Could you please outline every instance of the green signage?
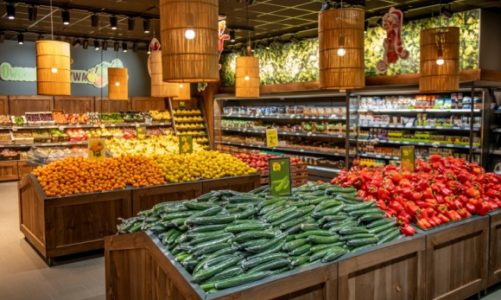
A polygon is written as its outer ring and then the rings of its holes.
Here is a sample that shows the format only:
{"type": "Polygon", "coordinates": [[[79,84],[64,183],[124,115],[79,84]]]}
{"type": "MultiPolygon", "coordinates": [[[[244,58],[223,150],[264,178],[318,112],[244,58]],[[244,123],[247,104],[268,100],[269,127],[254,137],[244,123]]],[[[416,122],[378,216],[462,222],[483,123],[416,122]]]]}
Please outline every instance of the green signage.
{"type": "Polygon", "coordinates": [[[192,153],[193,151],[193,137],[191,136],[179,136],[179,153],[181,154],[192,153]]]}
{"type": "Polygon", "coordinates": [[[290,164],[290,158],[273,158],[269,160],[269,178],[271,194],[274,196],[287,196],[291,195],[292,187],[291,181],[290,164]]]}

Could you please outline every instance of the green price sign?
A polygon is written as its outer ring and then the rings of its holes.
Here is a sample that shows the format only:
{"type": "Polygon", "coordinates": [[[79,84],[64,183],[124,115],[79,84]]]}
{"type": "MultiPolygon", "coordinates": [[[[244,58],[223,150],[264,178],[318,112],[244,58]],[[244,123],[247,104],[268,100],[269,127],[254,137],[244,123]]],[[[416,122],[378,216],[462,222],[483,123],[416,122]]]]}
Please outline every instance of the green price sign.
{"type": "Polygon", "coordinates": [[[274,196],[287,196],[291,195],[292,189],[290,167],[290,158],[273,158],[269,160],[269,178],[271,194],[274,196]]]}
{"type": "Polygon", "coordinates": [[[415,168],[415,147],[413,146],[401,146],[401,169],[404,171],[414,172],[415,168]]]}
{"type": "Polygon", "coordinates": [[[179,139],[179,153],[181,154],[192,153],[193,151],[193,137],[191,136],[180,136],[179,139]]]}

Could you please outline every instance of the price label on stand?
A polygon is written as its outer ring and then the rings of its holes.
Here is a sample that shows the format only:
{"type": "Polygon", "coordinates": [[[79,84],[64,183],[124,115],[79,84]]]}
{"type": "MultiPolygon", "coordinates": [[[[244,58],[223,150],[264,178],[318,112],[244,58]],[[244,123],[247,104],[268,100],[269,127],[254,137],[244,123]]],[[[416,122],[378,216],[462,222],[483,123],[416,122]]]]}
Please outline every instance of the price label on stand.
{"type": "Polygon", "coordinates": [[[266,146],[270,148],[277,147],[278,145],[278,132],[276,128],[270,128],[266,129],[266,146]]]}
{"type": "Polygon", "coordinates": [[[186,104],[185,101],[179,101],[179,108],[186,108],[186,104]]]}
{"type": "Polygon", "coordinates": [[[290,162],[290,158],[273,158],[269,160],[269,180],[270,188],[272,196],[287,196],[291,195],[292,189],[290,162]]]}
{"type": "Polygon", "coordinates": [[[414,172],[415,168],[415,147],[413,146],[401,146],[401,153],[400,157],[401,161],[401,167],[403,171],[405,171],[414,172]]]}
{"type": "Polygon", "coordinates": [[[96,160],[100,160],[105,158],[105,153],[106,149],[105,140],[103,139],[90,139],[88,142],[88,158],[96,160]]]}
{"type": "Polygon", "coordinates": [[[191,136],[180,136],[179,139],[179,153],[181,154],[192,153],[193,151],[193,137],[191,136]]]}

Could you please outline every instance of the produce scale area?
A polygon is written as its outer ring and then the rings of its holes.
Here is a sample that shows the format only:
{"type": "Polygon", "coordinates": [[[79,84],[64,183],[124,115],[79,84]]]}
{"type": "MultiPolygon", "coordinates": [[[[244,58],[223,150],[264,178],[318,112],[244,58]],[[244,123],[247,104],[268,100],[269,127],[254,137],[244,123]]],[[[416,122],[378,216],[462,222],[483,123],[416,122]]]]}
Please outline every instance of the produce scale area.
{"type": "Polygon", "coordinates": [[[496,1],[386,1],[361,0],[283,1],[279,0],[15,1],[0,1],[0,299],[101,300],[189,300],[272,299],[276,300],[501,299],[501,4],[496,1]]]}

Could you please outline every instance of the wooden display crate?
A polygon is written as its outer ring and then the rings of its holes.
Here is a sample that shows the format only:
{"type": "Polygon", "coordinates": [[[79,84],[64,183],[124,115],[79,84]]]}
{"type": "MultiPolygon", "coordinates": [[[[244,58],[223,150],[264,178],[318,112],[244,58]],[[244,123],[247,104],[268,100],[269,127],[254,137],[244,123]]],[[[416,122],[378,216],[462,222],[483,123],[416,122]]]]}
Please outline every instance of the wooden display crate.
{"type": "Polygon", "coordinates": [[[425,237],[423,235],[415,237],[398,240],[381,246],[375,249],[371,249],[351,257],[344,258],[339,261],[338,286],[338,299],[358,299],[362,300],[381,299],[425,299],[425,293],[423,284],[425,276],[425,254],[426,242],[425,237]]]}
{"type": "Polygon", "coordinates": [[[32,165],[31,165],[26,161],[18,161],[17,168],[18,166],[18,170],[19,178],[23,178],[26,175],[30,174],[36,167],[32,165]]]}
{"type": "Polygon", "coordinates": [[[489,216],[483,217],[475,217],[448,225],[444,225],[426,232],[426,299],[465,299],[479,292],[487,287],[488,268],[489,230],[489,216]]]}
{"type": "Polygon", "coordinates": [[[490,232],[489,255],[489,275],[488,286],[491,286],[500,282],[501,282],[501,210],[499,210],[490,214],[490,232]]]}
{"type": "Polygon", "coordinates": [[[18,167],[17,166],[17,161],[0,161],[0,182],[5,181],[14,181],[19,179],[18,167]]]}
{"type": "Polygon", "coordinates": [[[183,269],[165,249],[155,237],[150,236],[146,233],[141,232],[133,234],[107,237],[105,241],[105,258],[106,292],[107,299],[174,299],[178,300],[189,299],[250,299],[288,299],[303,300],[324,299],[337,300],[337,263],[306,267],[299,270],[295,270],[249,284],[244,287],[236,287],[212,294],[206,294],[197,286],[190,283],[191,276],[183,269]]]}
{"type": "Polygon", "coordinates": [[[119,222],[118,217],[131,217],[131,194],[130,190],[117,191],[101,193],[94,193],[61,197],[47,197],[35,177],[31,175],[23,178],[19,183],[19,195],[20,229],[28,241],[50,265],[55,257],[101,249],[104,245],[104,237],[116,233],[119,222]]]}
{"type": "Polygon", "coordinates": [[[214,179],[205,180],[201,181],[202,185],[202,194],[204,194],[214,190],[230,189],[236,191],[243,192],[247,192],[252,190],[260,186],[259,179],[259,173],[254,174],[235,177],[228,177],[224,178],[214,179]]]}

